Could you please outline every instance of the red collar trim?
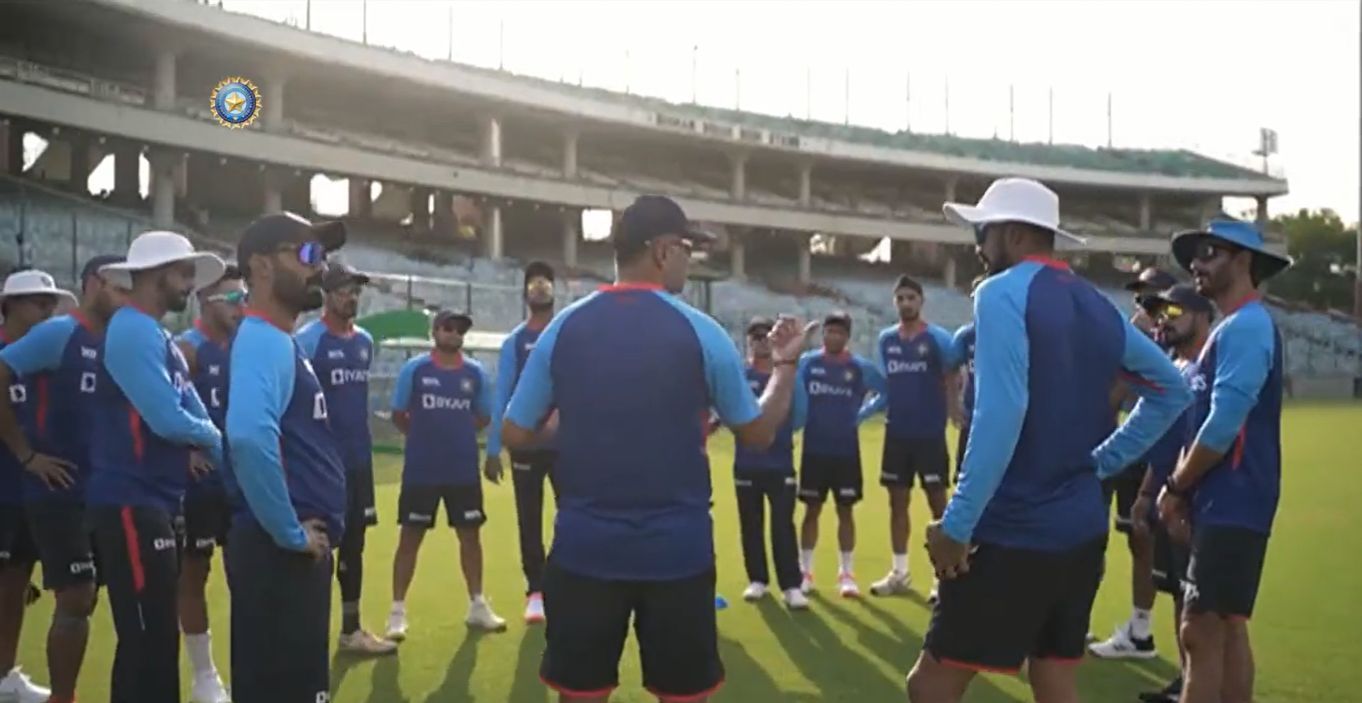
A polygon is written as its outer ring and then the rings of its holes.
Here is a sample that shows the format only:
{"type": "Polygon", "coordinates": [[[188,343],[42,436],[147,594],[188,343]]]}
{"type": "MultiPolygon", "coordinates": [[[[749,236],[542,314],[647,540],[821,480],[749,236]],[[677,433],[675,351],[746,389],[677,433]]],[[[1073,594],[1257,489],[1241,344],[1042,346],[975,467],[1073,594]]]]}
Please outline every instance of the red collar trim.
{"type": "Polygon", "coordinates": [[[73,310],[70,314],[81,326],[91,333],[97,335],[101,333],[91,322],[85,315],[81,309],[78,308],[73,310]]]}
{"type": "Polygon", "coordinates": [[[598,291],[604,293],[608,293],[634,291],[660,291],[664,288],[659,284],[643,282],[622,282],[613,284],[605,284],[599,287],[598,291]]]}
{"type": "Polygon", "coordinates": [[[456,352],[454,362],[450,364],[442,362],[438,354],[433,350],[429,356],[432,362],[437,368],[449,370],[456,370],[462,368],[464,361],[462,352],[456,352]]]}
{"type": "Polygon", "coordinates": [[[542,323],[535,322],[532,318],[526,318],[525,327],[527,330],[539,332],[546,328],[551,319],[542,323]]]}
{"type": "Polygon", "coordinates": [[[326,327],[332,334],[343,337],[347,337],[354,334],[354,325],[353,321],[339,321],[332,319],[328,314],[323,314],[321,320],[326,327]]]}
{"type": "Polygon", "coordinates": [[[260,311],[255,309],[247,308],[244,312],[244,317],[255,318],[259,319],[287,334],[291,334],[292,330],[281,325],[277,324],[266,315],[260,311]]]}
{"type": "Polygon", "coordinates": [[[132,308],[143,314],[153,318],[159,320],[159,317],[150,311],[147,310],[136,303],[131,301],[127,303],[127,306],[132,308]]]}
{"type": "Polygon", "coordinates": [[[1023,261],[1033,261],[1047,267],[1067,271],[1071,271],[1071,267],[1066,262],[1049,257],[1037,255],[1023,257],[1023,261]]]}
{"type": "Polygon", "coordinates": [[[905,325],[901,320],[898,326],[899,336],[904,339],[911,339],[919,335],[928,328],[928,323],[920,318],[919,320],[911,326],[905,325]]]}
{"type": "Polygon", "coordinates": [[[1261,294],[1255,291],[1249,294],[1239,301],[1231,306],[1223,312],[1223,316],[1227,317],[1240,309],[1250,303],[1261,300],[1261,294]]]}
{"type": "Polygon", "coordinates": [[[0,327],[0,342],[8,345],[11,341],[7,332],[3,327],[0,327]]]}
{"type": "Polygon", "coordinates": [[[194,328],[198,330],[208,341],[221,346],[226,346],[227,340],[224,338],[220,338],[214,335],[201,318],[194,321],[194,328]]]}
{"type": "Polygon", "coordinates": [[[849,351],[844,349],[841,353],[833,353],[829,351],[824,347],[822,351],[824,358],[833,360],[839,362],[845,362],[849,360],[851,355],[849,351]]]}

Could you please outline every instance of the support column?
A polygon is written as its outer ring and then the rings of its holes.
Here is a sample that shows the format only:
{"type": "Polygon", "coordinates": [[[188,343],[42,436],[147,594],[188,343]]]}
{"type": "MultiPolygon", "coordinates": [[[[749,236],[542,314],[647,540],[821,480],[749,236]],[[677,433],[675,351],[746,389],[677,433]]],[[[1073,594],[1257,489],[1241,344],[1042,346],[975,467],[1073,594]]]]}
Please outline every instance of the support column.
{"type": "Polygon", "coordinates": [[[371,217],[372,213],[371,184],[370,180],[354,177],[348,179],[349,184],[348,215],[353,218],[367,219],[371,217]]]}
{"type": "Polygon", "coordinates": [[[1148,231],[1152,229],[1152,204],[1150,194],[1141,194],[1139,201],[1139,229],[1142,231],[1148,231]]]}
{"type": "Polygon", "coordinates": [[[435,190],[433,200],[432,226],[435,234],[442,237],[453,237],[457,231],[457,218],[453,209],[453,193],[445,190],[435,190]]]}
{"type": "Polygon", "coordinates": [[[23,138],[26,130],[15,120],[0,120],[0,172],[17,176],[22,174],[23,168],[23,138]]]}
{"type": "Polygon", "coordinates": [[[155,226],[168,229],[174,225],[175,217],[176,173],[178,165],[183,161],[180,153],[157,148],[148,154],[151,168],[150,179],[152,202],[152,218],[155,226]]]}
{"type": "Polygon", "coordinates": [[[86,135],[76,132],[71,132],[68,141],[70,148],[70,157],[67,188],[72,192],[82,195],[88,195],[88,181],[91,169],[90,158],[90,146],[89,139],[86,135]]]}
{"type": "Polygon", "coordinates": [[[798,200],[801,207],[808,208],[812,206],[811,189],[811,184],[812,162],[805,161],[800,164],[799,177],[799,189],[798,200]]]}
{"type": "Polygon", "coordinates": [[[746,199],[745,167],[747,160],[747,154],[741,152],[729,155],[732,171],[730,195],[733,200],[742,202],[746,199]]]}
{"type": "Polygon", "coordinates": [[[502,163],[502,143],[501,124],[499,118],[492,116],[487,118],[484,125],[482,151],[483,164],[491,167],[500,167],[502,163]]]}
{"type": "Polygon", "coordinates": [[[1265,194],[1256,197],[1257,206],[1256,223],[1260,231],[1265,233],[1269,221],[1268,214],[1268,198],[1265,194]]]}
{"type": "Polygon", "coordinates": [[[805,235],[797,236],[798,274],[798,280],[801,285],[808,285],[811,281],[811,253],[809,237],[805,235]]]}
{"type": "Polygon", "coordinates": [[[742,228],[729,227],[730,275],[734,280],[746,280],[745,267],[745,244],[741,238],[742,228]]]}
{"type": "Polygon", "coordinates": [[[267,214],[283,212],[283,179],[277,170],[266,168],[262,174],[263,196],[263,212],[267,214]]]}
{"type": "Polygon", "coordinates": [[[169,49],[161,49],[156,56],[153,101],[154,107],[159,110],[168,110],[174,107],[176,99],[176,53],[169,49]]]}
{"type": "Polygon", "coordinates": [[[413,186],[410,191],[409,198],[409,211],[412,217],[412,227],[419,230],[431,230],[430,202],[431,190],[418,186],[413,186]]]}
{"type": "Polygon", "coordinates": [[[268,77],[263,87],[262,104],[262,121],[265,129],[274,132],[283,131],[285,127],[284,121],[285,109],[285,90],[287,82],[287,78],[279,73],[268,77]]]}
{"type": "Polygon", "coordinates": [[[578,174],[578,155],[579,133],[574,130],[569,130],[564,134],[563,151],[563,175],[565,178],[572,179],[576,178],[578,174]]]}
{"type": "Polygon", "coordinates": [[[1215,217],[1218,212],[1222,209],[1222,199],[1219,197],[1214,197],[1206,200],[1202,205],[1200,212],[1200,219],[1199,226],[1203,226],[1215,217]]]}
{"type": "Polygon", "coordinates": [[[118,143],[113,150],[114,158],[114,187],[112,195],[114,202],[124,206],[132,206],[140,201],[140,151],[135,145],[128,143],[118,143]]]}
{"type": "Polygon", "coordinates": [[[562,232],[563,260],[567,269],[575,269],[578,265],[578,229],[581,219],[581,211],[571,209],[562,214],[562,232]]]}
{"type": "Polygon", "coordinates": [[[493,260],[500,260],[503,256],[503,239],[502,210],[500,205],[489,205],[485,211],[485,228],[484,237],[486,257],[493,260]]]}
{"type": "Polygon", "coordinates": [[[945,252],[944,270],[943,275],[945,284],[948,289],[955,289],[957,282],[957,264],[956,259],[949,250],[945,252]]]}
{"type": "Polygon", "coordinates": [[[946,202],[955,202],[957,197],[958,177],[953,175],[948,177],[945,183],[944,197],[946,202]]]}

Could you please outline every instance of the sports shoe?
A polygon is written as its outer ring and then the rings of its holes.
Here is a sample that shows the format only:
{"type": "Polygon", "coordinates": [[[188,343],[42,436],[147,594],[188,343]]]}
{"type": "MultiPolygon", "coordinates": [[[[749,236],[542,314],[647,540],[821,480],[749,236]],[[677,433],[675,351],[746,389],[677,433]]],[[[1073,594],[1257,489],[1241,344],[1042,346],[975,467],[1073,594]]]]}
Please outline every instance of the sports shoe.
{"type": "Polygon", "coordinates": [[[892,570],[882,579],[873,583],[870,587],[870,593],[875,596],[888,596],[910,592],[911,578],[907,572],[900,572],[892,570]]]}
{"type": "Polygon", "coordinates": [[[792,588],[784,591],[784,599],[787,606],[790,610],[809,610],[810,604],[808,599],[804,592],[797,588],[792,588]]]}
{"type": "Polygon", "coordinates": [[[487,631],[504,631],[506,627],[506,621],[495,614],[486,600],[479,600],[471,603],[469,613],[465,622],[470,627],[487,631]]]}
{"type": "Polygon", "coordinates": [[[1138,694],[1138,698],[1145,703],[1176,703],[1180,700],[1183,683],[1182,677],[1179,676],[1174,679],[1160,691],[1152,692],[1143,692],[1138,694]]]}
{"type": "Polygon", "coordinates": [[[528,624],[536,624],[545,622],[546,618],[544,608],[542,594],[538,592],[529,594],[527,599],[526,608],[524,614],[524,621],[528,624]]]}
{"type": "Polygon", "coordinates": [[[216,671],[208,671],[195,676],[191,694],[191,703],[230,703],[231,699],[219,676],[216,671]]]}
{"type": "Polygon", "coordinates": [[[939,599],[939,579],[934,578],[933,583],[928,595],[927,602],[930,604],[935,604],[939,599]]]}
{"type": "Polygon", "coordinates": [[[744,591],[742,596],[745,601],[754,602],[759,600],[766,596],[767,590],[766,584],[759,582],[752,582],[744,591]]]}
{"type": "Polygon", "coordinates": [[[854,575],[848,572],[844,572],[839,575],[838,582],[840,596],[844,598],[859,598],[861,593],[854,579],[854,575]]]}
{"type": "Polygon", "coordinates": [[[389,614],[387,625],[386,639],[395,642],[401,642],[405,640],[408,632],[408,622],[405,613],[394,611],[389,614]]]}
{"type": "Polygon", "coordinates": [[[396,652],[398,646],[396,642],[379,638],[363,628],[349,634],[342,634],[337,642],[339,651],[355,654],[369,656],[388,655],[396,652]]]}
{"type": "Polygon", "coordinates": [[[815,587],[813,578],[814,576],[812,570],[804,572],[799,590],[804,594],[809,594],[815,591],[815,587]]]}
{"type": "Polygon", "coordinates": [[[51,694],[50,690],[34,684],[28,676],[22,673],[20,667],[14,667],[0,682],[0,701],[16,703],[44,703],[49,699],[51,694]]]}
{"type": "Polygon", "coordinates": [[[1105,641],[1091,644],[1088,649],[1095,656],[1105,659],[1151,659],[1157,656],[1155,648],[1154,639],[1152,635],[1142,639],[1135,638],[1131,635],[1129,625],[1125,624],[1119,626],[1110,638],[1105,641]]]}

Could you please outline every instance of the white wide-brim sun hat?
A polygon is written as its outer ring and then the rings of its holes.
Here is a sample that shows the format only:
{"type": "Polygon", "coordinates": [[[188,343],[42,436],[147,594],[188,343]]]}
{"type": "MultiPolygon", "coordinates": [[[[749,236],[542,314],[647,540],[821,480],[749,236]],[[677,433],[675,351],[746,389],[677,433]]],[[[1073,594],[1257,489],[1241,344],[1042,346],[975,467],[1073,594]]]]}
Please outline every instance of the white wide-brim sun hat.
{"type": "Polygon", "coordinates": [[[955,224],[970,227],[1002,222],[1023,222],[1054,232],[1056,236],[1056,247],[1064,249],[1080,248],[1086,244],[1086,239],[1062,229],[1060,225],[1058,195],[1036,180],[1021,178],[1002,178],[994,181],[975,205],[950,202],[944,203],[942,209],[948,220],[955,224]]]}
{"type": "Polygon", "coordinates": [[[31,269],[13,273],[6,278],[0,292],[0,300],[12,297],[44,295],[49,295],[58,297],[60,307],[70,307],[76,305],[78,301],[74,294],[56,286],[55,279],[45,271],[31,269]]]}
{"type": "Polygon", "coordinates": [[[227,268],[223,260],[214,254],[206,252],[196,252],[191,242],[182,235],[167,231],[148,231],[135,238],[128,249],[126,261],[102,266],[99,271],[102,277],[114,285],[123,288],[132,288],[132,273],[152,269],[179,262],[192,262],[195,266],[194,289],[198,290],[219,281],[227,268]]]}

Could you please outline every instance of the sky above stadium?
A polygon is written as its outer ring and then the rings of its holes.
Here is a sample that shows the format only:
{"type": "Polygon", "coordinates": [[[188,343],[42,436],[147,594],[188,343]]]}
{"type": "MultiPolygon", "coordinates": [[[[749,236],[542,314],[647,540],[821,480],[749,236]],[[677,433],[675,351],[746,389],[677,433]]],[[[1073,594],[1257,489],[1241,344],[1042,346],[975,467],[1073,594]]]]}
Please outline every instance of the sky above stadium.
{"type": "MultiPolygon", "coordinates": [[[[445,2],[441,0],[367,0],[367,41],[428,56],[597,87],[758,112],[913,131],[1045,142],[1050,137],[1049,96],[1053,89],[1053,141],[1098,146],[1108,144],[1107,94],[1111,94],[1111,145],[1124,148],[1187,148],[1257,169],[1258,129],[1266,126],[1279,132],[1280,151],[1269,167],[1290,180],[1291,194],[1271,201],[1273,215],[1303,207],[1335,209],[1350,223],[1359,220],[1359,3],[1350,0],[1223,3],[1141,2],[769,2],[445,2]]],[[[227,9],[295,23],[313,30],[356,40],[364,38],[365,1],[350,0],[222,0],[227,9]]],[[[1230,212],[1252,205],[1231,201],[1230,212]]]]}

